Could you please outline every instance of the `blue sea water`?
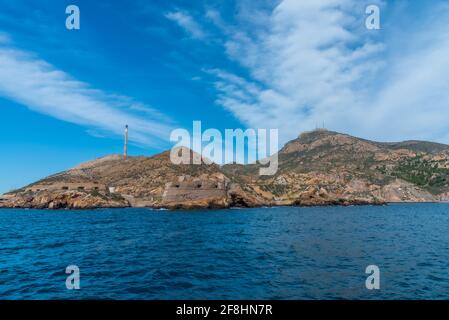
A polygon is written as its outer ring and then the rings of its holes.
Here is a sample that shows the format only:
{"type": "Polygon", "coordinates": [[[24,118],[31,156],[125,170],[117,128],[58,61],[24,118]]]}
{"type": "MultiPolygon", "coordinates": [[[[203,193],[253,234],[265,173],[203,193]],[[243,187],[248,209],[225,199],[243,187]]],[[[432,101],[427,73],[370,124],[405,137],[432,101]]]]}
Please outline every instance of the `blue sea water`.
{"type": "Polygon", "coordinates": [[[449,299],[449,204],[407,204],[407,205],[300,208],[290,207],[202,211],[181,211],[175,212],[144,209],[114,209],[79,211],[15,210],[0,210],[0,299],[449,299]],[[65,283],[67,275],[64,271],[69,264],[80,267],[81,290],[67,290],[65,283]],[[365,268],[374,264],[380,268],[381,290],[367,290],[365,268]]]}

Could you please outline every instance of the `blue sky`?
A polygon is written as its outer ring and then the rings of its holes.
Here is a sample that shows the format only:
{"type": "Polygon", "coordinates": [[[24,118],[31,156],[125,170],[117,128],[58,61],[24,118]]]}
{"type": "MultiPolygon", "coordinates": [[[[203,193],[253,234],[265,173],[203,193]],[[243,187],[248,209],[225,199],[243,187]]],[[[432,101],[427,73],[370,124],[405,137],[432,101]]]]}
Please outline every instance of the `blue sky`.
{"type": "Polygon", "coordinates": [[[0,105],[1,125],[0,192],[20,187],[37,179],[104,155],[122,152],[122,132],[124,124],[130,124],[131,155],[151,155],[170,148],[169,135],[174,128],[192,128],[192,120],[201,120],[204,128],[278,128],[282,143],[324,122],[327,128],[367,138],[382,140],[424,139],[449,143],[448,109],[449,93],[449,27],[449,7],[446,1],[429,1],[281,0],[148,1],[138,0],[124,1],[0,0],[0,105]],[[381,30],[367,30],[364,26],[366,4],[377,3],[381,9],[381,30]],[[79,5],[81,13],[81,30],[65,29],[65,7],[71,4],[79,5]]]}

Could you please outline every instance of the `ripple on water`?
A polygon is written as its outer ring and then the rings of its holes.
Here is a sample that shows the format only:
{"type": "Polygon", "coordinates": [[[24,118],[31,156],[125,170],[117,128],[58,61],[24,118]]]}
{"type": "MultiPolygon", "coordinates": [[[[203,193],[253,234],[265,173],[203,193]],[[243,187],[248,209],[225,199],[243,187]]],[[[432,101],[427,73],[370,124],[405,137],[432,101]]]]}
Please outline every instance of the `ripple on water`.
{"type": "Polygon", "coordinates": [[[195,299],[199,298],[222,299],[352,299],[449,299],[449,280],[445,273],[449,259],[449,204],[408,204],[382,207],[269,208],[229,210],[176,212],[136,209],[70,211],[0,210],[0,297],[8,299],[171,299],[195,299]],[[371,264],[380,266],[382,291],[365,290],[365,267],[371,264]],[[71,291],[65,289],[65,266],[77,264],[81,272],[81,290],[71,291]]]}

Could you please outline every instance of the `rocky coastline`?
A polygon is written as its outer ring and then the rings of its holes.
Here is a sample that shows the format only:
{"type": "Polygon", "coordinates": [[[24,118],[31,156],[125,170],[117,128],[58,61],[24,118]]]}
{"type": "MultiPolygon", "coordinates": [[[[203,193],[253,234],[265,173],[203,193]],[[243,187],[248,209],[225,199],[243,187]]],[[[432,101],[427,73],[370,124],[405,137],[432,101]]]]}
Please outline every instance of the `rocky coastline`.
{"type": "Polygon", "coordinates": [[[301,134],[298,138],[287,143],[279,152],[279,170],[274,176],[264,177],[257,176],[259,164],[241,165],[234,164],[219,166],[215,164],[187,165],[176,165],[170,162],[168,151],[152,157],[129,157],[125,159],[118,155],[109,156],[88,162],[69,170],[46,178],[19,189],[0,196],[0,208],[69,209],[121,208],[188,209],[215,209],[239,207],[310,206],[382,205],[390,203],[425,202],[449,202],[449,146],[430,142],[410,141],[395,143],[374,142],[327,130],[316,130],[301,134]]]}

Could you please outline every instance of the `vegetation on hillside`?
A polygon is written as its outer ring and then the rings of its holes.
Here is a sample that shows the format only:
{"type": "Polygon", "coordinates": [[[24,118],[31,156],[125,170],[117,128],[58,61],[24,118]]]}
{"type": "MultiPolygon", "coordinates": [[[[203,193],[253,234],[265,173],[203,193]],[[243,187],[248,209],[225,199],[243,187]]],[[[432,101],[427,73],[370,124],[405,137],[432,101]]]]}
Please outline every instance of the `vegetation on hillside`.
{"type": "Polygon", "coordinates": [[[431,161],[426,159],[422,156],[418,156],[413,158],[402,161],[395,167],[391,174],[396,177],[404,180],[426,189],[435,194],[443,192],[449,188],[449,168],[440,167],[438,161],[431,161]]]}

